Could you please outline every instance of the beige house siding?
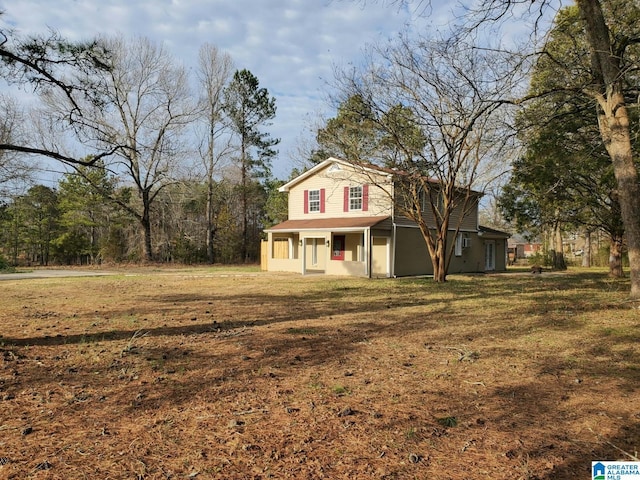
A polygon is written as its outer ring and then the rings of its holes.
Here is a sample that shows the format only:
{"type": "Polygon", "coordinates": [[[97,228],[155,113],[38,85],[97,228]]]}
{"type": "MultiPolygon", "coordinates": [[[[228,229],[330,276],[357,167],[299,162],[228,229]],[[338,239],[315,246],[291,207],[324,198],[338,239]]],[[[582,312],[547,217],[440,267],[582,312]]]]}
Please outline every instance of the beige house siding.
{"type": "Polygon", "coordinates": [[[328,265],[326,273],[332,275],[361,276],[367,276],[365,264],[361,262],[343,261],[330,261],[328,265]]]}
{"type": "Polygon", "coordinates": [[[330,165],[315,174],[293,185],[289,189],[288,207],[290,220],[298,220],[312,218],[339,218],[353,216],[384,216],[391,215],[391,199],[388,192],[393,188],[384,175],[365,174],[343,166],[337,171],[331,171],[330,165]],[[368,185],[367,211],[360,210],[344,211],[344,187],[368,185]],[[311,212],[304,214],[304,191],[324,189],[324,212],[311,212]]]}
{"type": "Polygon", "coordinates": [[[372,262],[371,270],[372,268],[371,276],[376,278],[383,277],[388,277],[391,275],[392,249],[391,237],[383,236],[372,236],[371,247],[372,251],[371,254],[372,262]]]}
{"type": "Polygon", "coordinates": [[[363,234],[359,233],[352,234],[345,234],[345,240],[344,261],[361,261],[364,257],[363,234]]]}
{"type": "Polygon", "coordinates": [[[508,249],[507,240],[505,239],[501,241],[496,240],[496,271],[506,271],[507,267],[508,257],[508,249]]]}
{"type": "Polygon", "coordinates": [[[458,228],[462,231],[477,231],[478,227],[478,203],[477,198],[470,198],[466,210],[463,217],[463,210],[462,206],[455,208],[451,213],[449,225],[451,229],[455,229],[459,222],[460,227],[458,228]],[[462,221],[460,222],[461,217],[462,217],[462,221]]]}
{"type": "Polygon", "coordinates": [[[267,263],[269,271],[286,272],[294,272],[301,273],[301,269],[299,257],[300,253],[299,240],[299,236],[297,233],[279,232],[275,233],[268,231],[267,240],[267,263]],[[281,250],[283,247],[278,242],[287,239],[287,248],[288,258],[281,258],[281,250]]]}

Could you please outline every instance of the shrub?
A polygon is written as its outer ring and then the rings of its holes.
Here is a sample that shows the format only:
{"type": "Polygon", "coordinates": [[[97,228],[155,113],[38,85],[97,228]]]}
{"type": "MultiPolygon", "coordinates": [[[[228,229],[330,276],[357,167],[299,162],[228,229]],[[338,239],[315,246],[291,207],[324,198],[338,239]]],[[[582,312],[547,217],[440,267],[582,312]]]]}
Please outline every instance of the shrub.
{"type": "Polygon", "coordinates": [[[537,252],[529,257],[528,256],[528,261],[529,265],[548,266],[552,266],[551,257],[548,252],[537,252]]]}
{"type": "Polygon", "coordinates": [[[10,273],[15,271],[15,268],[9,264],[7,260],[1,255],[0,256],[0,273],[10,273]]]}

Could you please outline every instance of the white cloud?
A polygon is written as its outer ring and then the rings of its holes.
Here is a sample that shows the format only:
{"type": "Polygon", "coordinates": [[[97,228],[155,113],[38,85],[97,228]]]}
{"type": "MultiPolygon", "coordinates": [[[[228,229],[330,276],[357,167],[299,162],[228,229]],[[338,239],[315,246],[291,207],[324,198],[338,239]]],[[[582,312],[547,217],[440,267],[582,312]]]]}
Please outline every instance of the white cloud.
{"type": "Polygon", "coordinates": [[[24,33],[44,33],[49,26],[71,40],[85,39],[102,34],[110,35],[117,34],[144,36],[166,44],[175,56],[188,66],[196,67],[199,47],[207,41],[232,55],[237,68],[248,68],[277,99],[277,115],[272,128],[273,135],[282,138],[279,157],[273,165],[277,176],[285,178],[296,164],[286,155],[295,149],[296,140],[304,129],[305,117],[328,109],[323,101],[326,82],[332,79],[333,65],[357,60],[366,44],[393,36],[411,22],[420,29],[426,23],[411,18],[412,11],[369,1],[366,6],[356,1],[273,0],[268,2],[252,0],[85,0],[19,0],[6,5],[3,21],[11,24],[24,33]]]}

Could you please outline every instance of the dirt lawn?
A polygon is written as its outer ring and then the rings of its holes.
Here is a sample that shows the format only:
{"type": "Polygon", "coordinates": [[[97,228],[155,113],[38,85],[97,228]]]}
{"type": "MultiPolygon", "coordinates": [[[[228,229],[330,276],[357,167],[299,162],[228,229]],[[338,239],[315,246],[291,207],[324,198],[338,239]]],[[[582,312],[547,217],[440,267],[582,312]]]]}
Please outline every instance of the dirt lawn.
{"type": "Polygon", "coordinates": [[[0,479],[569,479],[590,478],[591,460],[629,460],[640,448],[640,312],[638,304],[626,301],[627,282],[609,280],[603,273],[573,272],[563,275],[452,276],[445,286],[424,279],[372,280],[202,270],[140,270],[110,277],[9,280],[0,282],[0,479]]]}

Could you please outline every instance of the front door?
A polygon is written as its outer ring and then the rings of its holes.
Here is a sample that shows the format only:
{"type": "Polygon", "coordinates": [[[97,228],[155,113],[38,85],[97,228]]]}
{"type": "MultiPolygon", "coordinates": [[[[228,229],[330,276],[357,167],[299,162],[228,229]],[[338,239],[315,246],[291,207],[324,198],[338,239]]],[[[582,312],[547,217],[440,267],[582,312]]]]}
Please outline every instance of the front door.
{"type": "Polygon", "coordinates": [[[495,241],[491,240],[485,242],[485,271],[495,271],[495,241]]]}
{"type": "Polygon", "coordinates": [[[303,247],[304,251],[303,262],[304,267],[303,269],[303,273],[312,272],[321,272],[325,270],[327,252],[324,238],[314,238],[308,237],[303,239],[303,247]]]}
{"type": "Polygon", "coordinates": [[[331,260],[338,260],[343,261],[345,257],[345,235],[334,235],[333,238],[331,260]]]}

